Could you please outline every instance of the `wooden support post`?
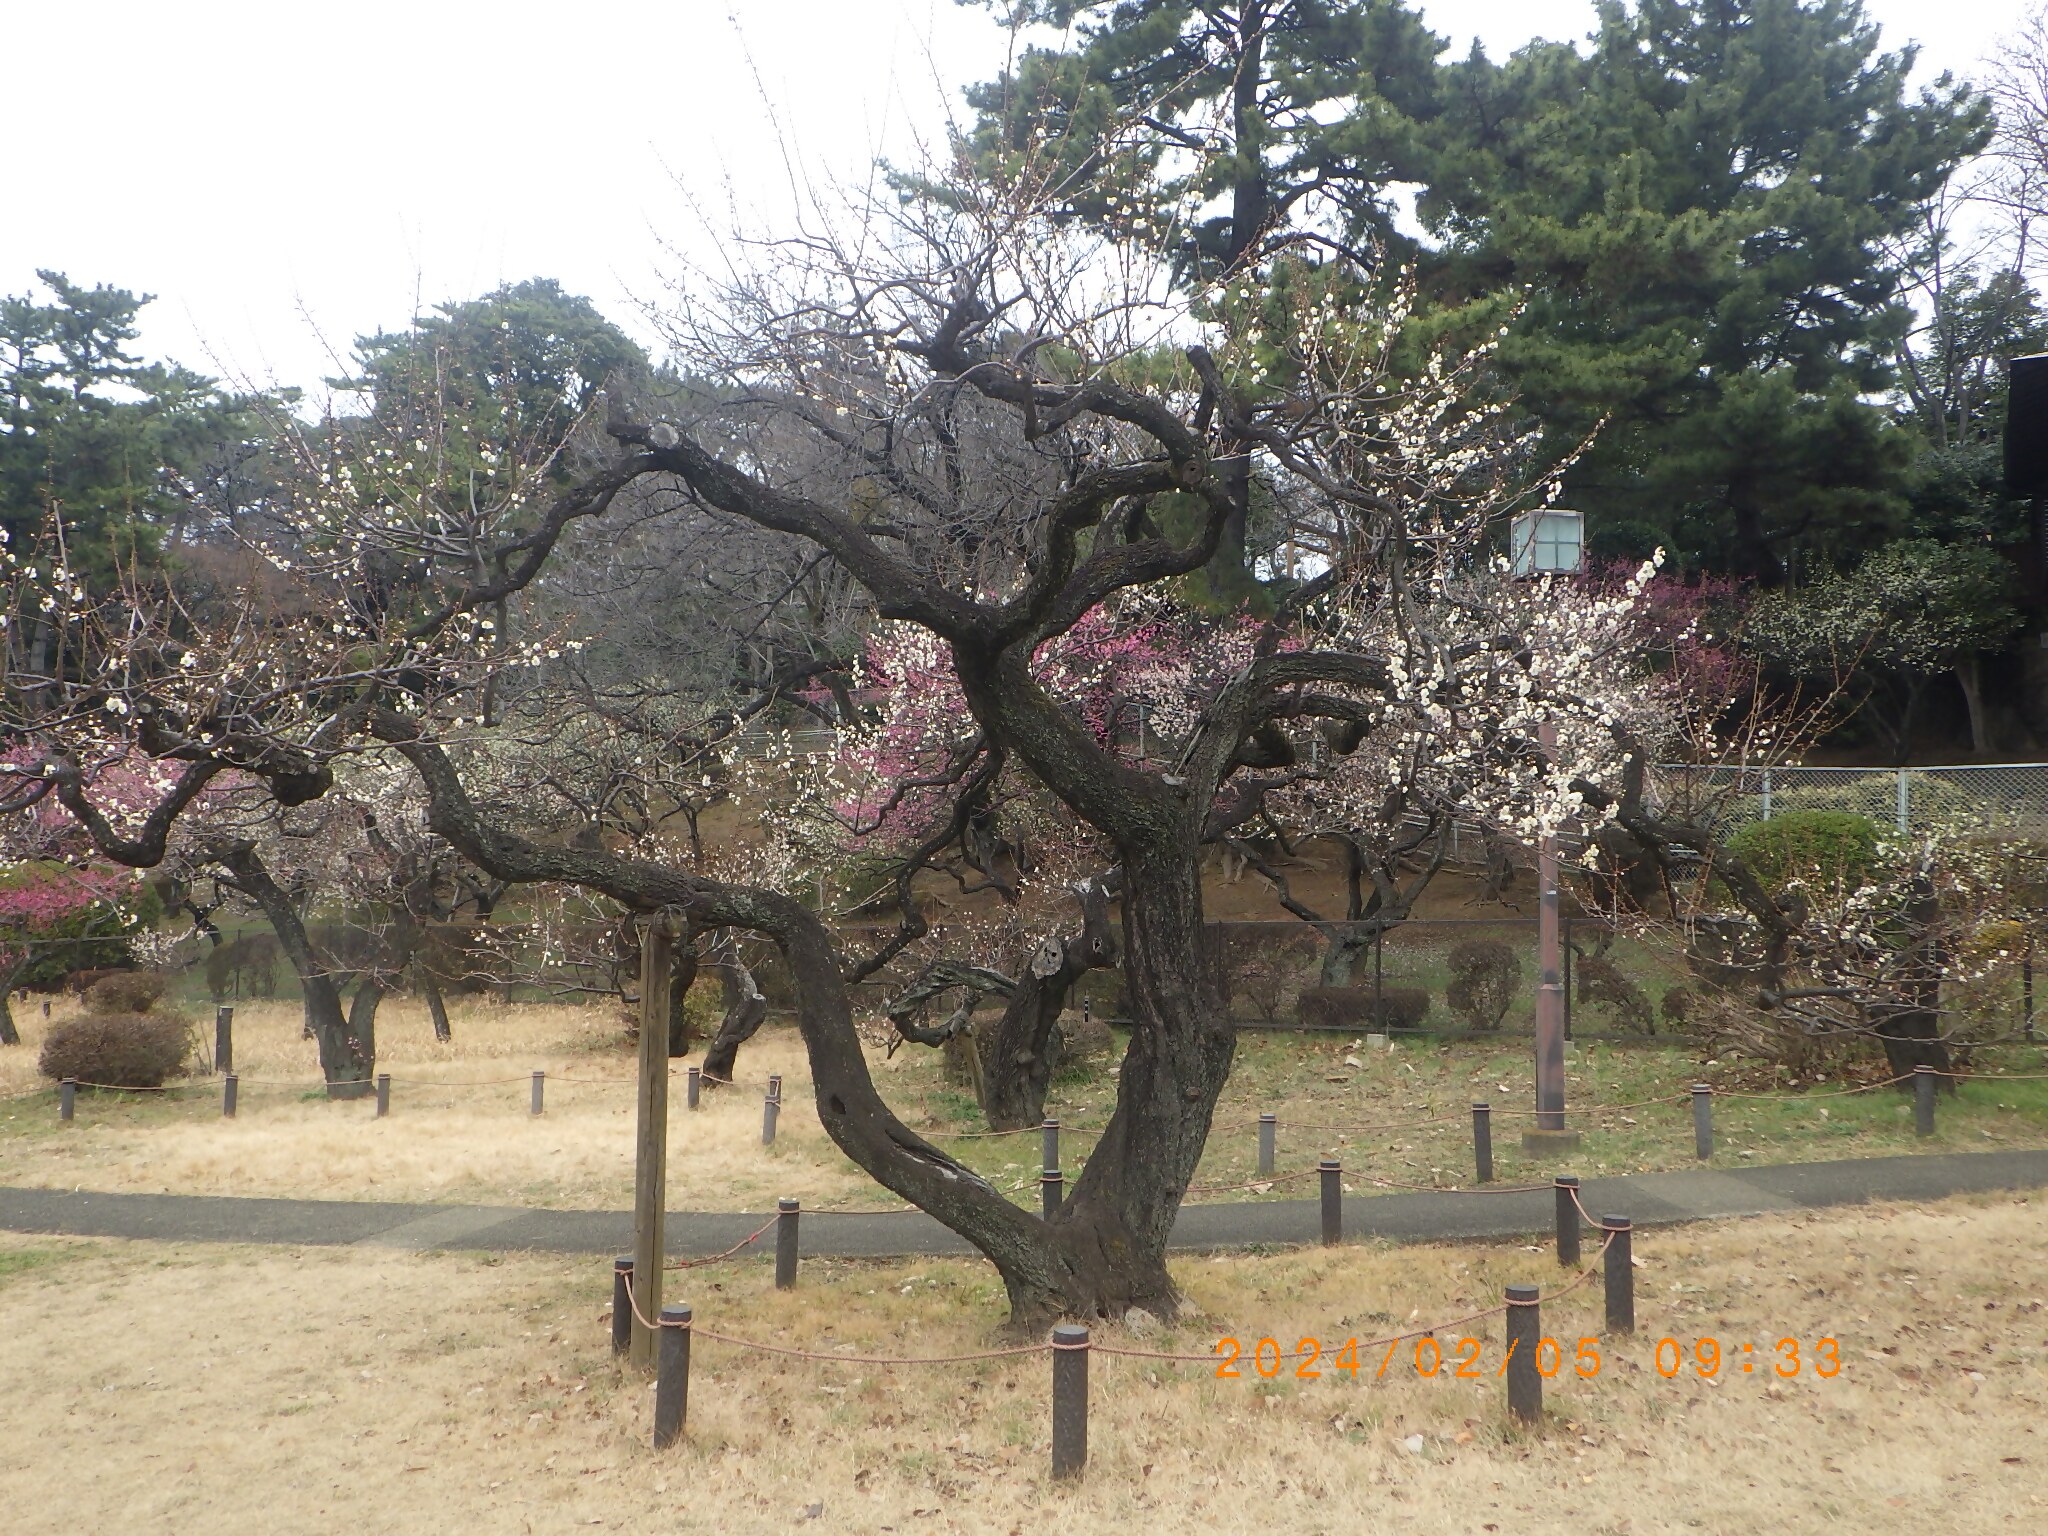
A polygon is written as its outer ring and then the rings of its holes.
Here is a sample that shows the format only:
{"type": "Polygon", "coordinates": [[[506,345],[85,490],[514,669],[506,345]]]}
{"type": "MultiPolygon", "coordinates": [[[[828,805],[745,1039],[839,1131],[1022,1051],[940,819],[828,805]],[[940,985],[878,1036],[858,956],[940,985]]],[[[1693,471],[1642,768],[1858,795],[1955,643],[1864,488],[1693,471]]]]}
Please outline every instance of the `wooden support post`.
{"type": "Polygon", "coordinates": [[[232,1006],[222,1005],[217,1007],[214,1059],[215,1070],[224,1074],[233,1072],[232,1022],[234,1010],[232,1006]]]}
{"type": "MultiPolygon", "coordinates": [[[[668,1090],[668,1026],[673,937],[667,921],[657,916],[643,920],[637,1100],[634,1283],[638,1314],[657,1321],[661,1305],[664,1228],[668,1090]]],[[[644,1371],[657,1365],[655,1331],[634,1318],[629,1360],[644,1371]]]]}
{"type": "Polygon", "coordinates": [[[1472,1107],[1473,1130],[1476,1176],[1476,1183],[1491,1183],[1494,1178],[1494,1163],[1490,1119],[1490,1103],[1476,1101],[1472,1107]]]}
{"type": "Polygon", "coordinates": [[[222,1114],[224,1118],[232,1118],[236,1117],[238,1094],[238,1076],[230,1071],[223,1078],[222,1114]]]}
{"type": "Polygon", "coordinates": [[[701,1089],[701,1069],[697,1066],[693,1065],[687,1068],[686,1077],[686,1107],[693,1111],[699,1109],[701,1089]]]}
{"type": "Polygon", "coordinates": [[[800,1202],[794,1197],[783,1197],[778,1200],[776,1232],[775,1271],[775,1288],[781,1290],[793,1289],[796,1283],[799,1257],[800,1202]]]}
{"type": "Polygon", "coordinates": [[[1607,1236],[1604,1275],[1606,1326],[1610,1332],[1626,1334],[1633,1332],[1635,1325],[1631,1219],[1625,1216],[1607,1215],[1604,1220],[1607,1236]]]}
{"type": "Polygon", "coordinates": [[[1935,1067],[1920,1065],[1914,1068],[1913,1081],[1915,1105],[1915,1134],[1923,1137],[1932,1136],[1935,1131],[1935,1112],[1938,1075],[1935,1067]]]}
{"type": "Polygon", "coordinates": [[[663,1307],[658,1318],[660,1338],[653,1434],[653,1446],[658,1450],[666,1448],[682,1437],[686,1421],[689,1378],[692,1309],[688,1306],[663,1307]]]}
{"type": "Polygon", "coordinates": [[[59,1084],[59,1097],[60,1122],[67,1123],[74,1121],[77,1080],[67,1076],[59,1084]]]}
{"type": "Polygon", "coordinates": [[[1581,1261],[1580,1222],[1576,1196],[1580,1183],[1578,1178],[1570,1176],[1556,1176],[1554,1180],[1556,1249],[1560,1266],[1576,1267],[1581,1261]]]}
{"type": "Polygon", "coordinates": [[[1542,1379],[1536,1358],[1541,1338],[1539,1288],[1532,1285],[1511,1285],[1506,1288],[1506,1331],[1508,1350],[1505,1367],[1509,1411],[1513,1418],[1524,1424],[1535,1423],[1542,1414],[1542,1379]]]}
{"type": "Polygon", "coordinates": [[[1710,1159],[1713,1151],[1712,1101],[1712,1087],[1708,1084],[1694,1084],[1691,1090],[1695,1130],[1696,1158],[1703,1160],[1710,1159]]]}
{"type": "Polygon", "coordinates": [[[1088,1366],[1090,1330],[1084,1325],[1060,1324],[1052,1329],[1053,1380],[1051,1469],[1054,1478],[1077,1477],[1086,1466],[1088,1436],[1088,1366]]]}
{"type": "Polygon", "coordinates": [[[531,1094],[530,1111],[533,1116],[541,1116],[544,1112],[545,1071],[536,1069],[531,1075],[531,1094]]]}
{"type": "Polygon", "coordinates": [[[630,1350],[633,1332],[632,1297],[631,1290],[634,1262],[632,1256],[621,1256],[614,1259],[613,1307],[611,1321],[611,1344],[614,1355],[626,1355],[630,1350]]]}
{"type": "Polygon", "coordinates": [[[1333,1159],[1323,1159],[1319,1161],[1320,1191],[1321,1240],[1324,1245],[1337,1245],[1342,1239],[1342,1192],[1340,1163],[1333,1159]]]}
{"type": "Polygon", "coordinates": [[[1277,1115],[1273,1112],[1262,1112],[1258,1118],[1257,1171],[1260,1177],[1272,1177],[1275,1171],[1277,1132],[1277,1115]]]}
{"type": "Polygon", "coordinates": [[[375,1078],[375,1117],[381,1118],[385,1117],[389,1114],[391,1077],[389,1073],[378,1073],[375,1078]]]}
{"type": "Polygon", "coordinates": [[[781,1075],[770,1075],[767,1093],[764,1098],[762,1141],[763,1146],[773,1145],[776,1136],[781,1094],[781,1075]]]}

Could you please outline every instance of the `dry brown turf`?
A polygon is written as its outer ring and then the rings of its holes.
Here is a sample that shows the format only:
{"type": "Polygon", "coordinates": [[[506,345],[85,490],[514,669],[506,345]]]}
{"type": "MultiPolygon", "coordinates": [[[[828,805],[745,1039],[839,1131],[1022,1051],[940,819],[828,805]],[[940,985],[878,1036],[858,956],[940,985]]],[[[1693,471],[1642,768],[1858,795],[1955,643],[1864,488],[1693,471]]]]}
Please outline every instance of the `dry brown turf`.
{"type": "MultiPolygon", "coordinates": [[[[702,1531],[1163,1533],[1188,1531],[1597,1533],[2048,1529],[2048,1227],[2041,1198],[1996,1197],[1644,1233],[1637,1338],[1603,1340],[1599,1377],[1550,1383],[1551,1419],[1535,1432],[1508,1427],[1498,1379],[1499,1322],[1480,1327],[1483,1380],[1417,1379],[1412,1362],[1359,1378],[1216,1380],[1208,1367],[1096,1358],[1092,1465],[1077,1488],[1047,1482],[1047,1359],[896,1369],[783,1361],[700,1339],[687,1443],[665,1454],[648,1449],[649,1389],[608,1355],[605,1267],[582,1261],[0,1237],[0,1527],[124,1533],[702,1531]],[[1718,1337],[1731,1364],[1710,1384],[1691,1366],[1667,1380],[1653,1366],[1657,1338],[1718,1337]],[[1801,1340],[1802,1374],[1779,1381],[1769,1346],[1788,1334],[1801,1340]],[[1839,1338],[1842,1374],[1815,1378],[1813,1340],[1839,1338]],[[1766,1367],[1739,1372],[1744,1341],[1766,1367]]],[[[1560,1281],[1545,1253],[1512,1248],[1314,1250],[1183,1262],[1178,1274],[1202,1316],[1145,1337],[1101,1329],[1109,1343],[1204,1353],[1217,1337],[1375,1336],[1491,1303],[1510,1280],[1560,1281]]],[[[683,1277],[702,1326],[812,1350],[909,1355],[987,1348],[1001,1308],[993,1276],[976,1263],[806,1264],[800,1290],[779,1296],[758,1260],[683,1277]]],[[[1545,1331],[1575,1341],[1598,1327],[1599,1291],[1591,1286],[1545,1308],[1545,1331]]]]}

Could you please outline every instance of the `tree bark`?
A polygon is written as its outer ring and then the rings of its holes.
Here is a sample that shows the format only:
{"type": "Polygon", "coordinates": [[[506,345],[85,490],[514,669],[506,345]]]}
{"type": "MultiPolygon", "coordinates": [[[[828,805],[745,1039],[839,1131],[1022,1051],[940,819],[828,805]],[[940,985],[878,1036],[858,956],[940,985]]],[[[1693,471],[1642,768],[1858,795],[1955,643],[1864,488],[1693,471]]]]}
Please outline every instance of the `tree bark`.
{"type": "Polygon", "coordinates": [[[698,955],[691,945],[678,945],[674,953],[669,994],[667,1053],[671,1060],[688,1056],[692,1042],[685,1003],[689,991],[695,980],[698,968],[698,955]]]}
{"type": "Polygon", "coordinates": [[[1983,697],[1981,655],[1972,651],[1954,669],[1965,700],[1973,753],[1980,756],[1990,755],[1993,750],[1989,725],[1983,697]]]}
{"type": "Polygon", "coordinates": [[[444,995],[423,956],[415,959],[413,967],[414,983],[428,1008],[432,1022],[435,1039],[443,1044],[452,1040],[452,1027],[445,1001],[444,995]]]}
{"type": "Polygon", "coordinates": [[[1941,1073],[1940,1087],[1953,1093],[1952,1057],[1943,1035],[1939,984],[1944,967],[1938,930],[1940,903],[1931,881],[1921,877],[1909,889],[1903,917],[1911,935],[1896,977],[1903,1006],[1882,1012],[1874,1022],[1892,1075],[1903,1080],[1897,1086],[1904,1091],[1911,1091],[1911,1075],[1918,1066],[1929,1066],[1941,1073]]]}
{"type": "Polygon", "coordinates": [[[740,1046],[753,1037],[765,1020],[769,1007],[750,970],[736,957],[722,967],[726,997],[726,1010],[720,1027],[707,1050],[701,1069],[704,1078],[719,1082],[730,1082],[736,1069],[736,1059],[740,1046]]]}
{"type": "Polygon", "coordinates": [[[233,876],[235,884],[262,908],[301,982],[306,1026],[316,1041],[329,1099],[358,1099],[373,1092],[374,1039],[356,1036],[343,1012],[339,989],[327,965],[316,955],[304,925],[290,899],[266,869],[253,843],[238,841],[223,845],[215,855],[233,876]]]}
{"type": "Polygon", "coordinates": [[[1041,1123],[1045,1117],[1045,1100],[1057,1061],[1055,1031],[1073,987],[1086,972],[1115,964],[1118,950],[1104,883],[1092,880],[1080,887],[1084,927],[1073,937],[1047,940],[1013,993],[1001,1017],[986,1035],[976,1034],[979,1075],[977,1097],[992,1130],[1020,1129],[1041,1123]]]}

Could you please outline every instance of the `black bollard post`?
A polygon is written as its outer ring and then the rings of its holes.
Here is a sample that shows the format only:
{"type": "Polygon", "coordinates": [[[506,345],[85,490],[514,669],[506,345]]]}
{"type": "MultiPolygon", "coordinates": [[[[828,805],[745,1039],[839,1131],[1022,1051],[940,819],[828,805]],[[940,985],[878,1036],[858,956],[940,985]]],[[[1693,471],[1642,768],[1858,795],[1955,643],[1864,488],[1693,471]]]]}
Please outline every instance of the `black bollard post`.
{"type": "Polygon", "coordinates": [[[1606,1325],[1610,1332],[1628,1334],[1634,1331],[1634,1298],[1632,1248],[1632,1225],[1629,1217],[1610,1215],[1603,1218],[1607,1236],[1604,1274],[1606,1325]]]}
{"type": "Polygon", "coordinates": [[[611,1322],[611,1341],[613,1354],[624,1357],[630,1349],[633,1324],[631,1286],[635,1260],[630,1256],[619,1256],[614,1261],[613,1307],[611,1322]]]}
{"type": "Polygon", "coordinates": [[[1062,1324],[1053,1327],[1052,1447],[1051,1468],[1054,1478],[1078,1476],[1086,1466],[1088,1437],[1088,1381],[1089,1329],[1084,1325],[1062,1324]]]}
{"type": "Polygon", "coordinates": [[[224,1074],[233,1072],[232,1024],[234,1011],[232,1006],[220,1005],[216,1011],[216,1032],[214,1058],[215,1070],[224,1074]]]}
{"type": "Polygon", "coordinates": [[[1041,1199],[1043,1216],[1049,1219],[1059,1210],[1063,1202],[1063,1172],[1057,1168],[1042,1169],[1041,1178],[1041,1199]]]}
{"type": "Polygon", "coordinates": [[[775,1289],[792,1290],[796,1283],[799,1254],[799,1234],[800,1202],[794,1197],[781,1197],[777,1204],[775,1271],[775,1289]]]}
{"type": "Polygon", "coordinates": [[[1342,1241],[1342,1198],[1341,1165],[1336,1159],[1323,1159],[1319,1162],[1320,1190],[1321,1239],[1324,1245],[1335,1245],[1342,1241]]]}
{"type": "Polygon", "coordinates": [[[1049,1118],[1042,1122],[1042,1169],[1057,1169],[1061,1167],[1060,1146],[1060,1123],[1057,1119],[1049,1118]]]}
{"type": "Polygon", "coordinates": [[[1259,1116],[1258,1131],[1257,1172],[1260,1177],[1272,1177],[1275,1171],[1275,1163],[1277,1128],[1277,1115],[1272,1112],[1264,1112],[1259,1116]]]}
{"type": "Polygon", "coordinates": [[[1506,1324],[1508,1351],[1505,1363],[1509,1413],[1524,1424],[1537,1422],[1542,1413],[1542,1379],[1536,1358],[1541,1336],[1539,1288],[1532,1285],[1511,1285],[1506,1288],[1507,1313],[1506,1324]]]}
{"type": "Polygon", "coordinates": [[[73,1121],[75,1112],[76,1080],[67,1076],[59,1084],[59,1095],[60,1122],[68,1123],[73,1121]]]}
{"type": "Polygon", "coordinates": [[[688,1109],[695,1110],[699,1107],[701,1086],[701,1072],[698,1066],[689,1066],[686,1073],[686,1104],[688,1109]]]}
{"type": "Polygon", "coordinates": [[[1491,1183],[1494,1178],[1494,1165],[1490,1118],[1490,1104],[1476,1101],[1472,1107],[1473,1131],[1476,1173],[1476,1183],[1491,1183]]]}
{"type": "Polygon", "coordinates": [[[1933,1135],[1935,1131],[1935,1098],[1938,1074],[1935,1068],[1925,1065],[1915,1066],[1913,1077],[1915,1122],[1916,1135],[1924,1137],[1933,1135]]]}
{"type": "Polygon", "coordinates": [[[781,1079],[780,1075],[772,1075],[769,1079],[768,1091],[764,1101],[762,1141],[763,1146],[772,1145],[775,1139],[780,1103],[781,1079]]]}
{"type": "Polygon", "coordinates": [[[653,1443],[655,1449],[666,1449],[682,1436],[686,1419],[689,1378],[692,1311],[688,1305],[662,1307],[659,1314],[657,1372],[653,1443]]]}
{"type": "Polygon", "coordinates": [[[1696,1158],[1703,1160],[1710,1159],[1713,1151],[1712,1099],[1712,1085],[1696,1083],[1691,1088],[1696,1150],[1696,1158]]]}
{"type": "Polygon", "coordinates": [[[1581,1261],[1580,1223],[1576,1197],[1580,1182],[1578,1178],[1570,1176],[1556,1176],[1554,1180],[1555,1202],[1556,1251],[1559,1263],[1566,1267],[1576,1267],[1581,1261]]]}
{"type": "Polygon", "coordinates": [[[224,1118],[235,1118],[237,1109],[238,1091],[238,1075],[229,1071],[223,1079],[222,1114],[224,1118]]]}
{"type": "Polygon", "coordinates": [[[379,1118],[385,1117],[389,1113],[391,1079],[389,1073],[379,1073],[375,1079],[375,1095],[376,1101],[375,1116],[379,1118]]]}
{"type": "Polygon", "coordinates": [[[544,1113],[544,1101],[545,1071],[536,1069],[531,1075],[530,1114],[537,1117],[544,1113]]]}

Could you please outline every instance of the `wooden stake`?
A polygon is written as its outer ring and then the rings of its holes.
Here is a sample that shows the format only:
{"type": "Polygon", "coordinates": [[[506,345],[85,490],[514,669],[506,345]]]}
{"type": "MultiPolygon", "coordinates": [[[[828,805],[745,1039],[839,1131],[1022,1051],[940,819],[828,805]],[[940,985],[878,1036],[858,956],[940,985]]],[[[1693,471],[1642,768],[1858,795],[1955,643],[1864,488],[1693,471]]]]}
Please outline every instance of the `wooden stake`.
{"type": "MultiPolygon", "coordinates": [[[[660,1318],[664,1233],[668,1068],[667,1047],[672,936],[665,921],[653,916],[643,921],[640,1022],[638,1063],[634,1270],[635,1299],[640,1317],[660,1318]]],[[[645,1371],[656,1366],[656,1333],[635,1317],[629,1361],[645,1371]]]]}

